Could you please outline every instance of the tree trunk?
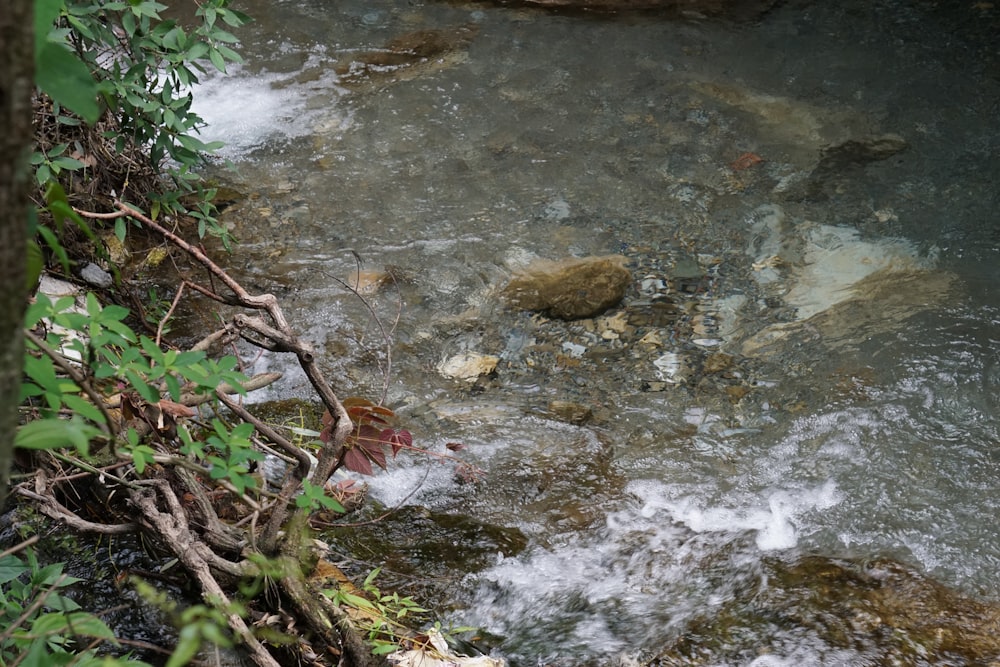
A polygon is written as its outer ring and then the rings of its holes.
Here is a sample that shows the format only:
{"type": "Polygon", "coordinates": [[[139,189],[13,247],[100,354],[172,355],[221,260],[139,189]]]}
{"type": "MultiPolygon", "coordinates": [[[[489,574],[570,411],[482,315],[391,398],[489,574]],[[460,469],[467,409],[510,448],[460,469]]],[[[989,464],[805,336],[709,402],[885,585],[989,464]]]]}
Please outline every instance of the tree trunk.
{"type": "Polygon", "coordinates": [[[31,126],[31,103],[34,75],[34,57],[33,0],[4,0],[0,18],[0,508],[7,496],[14,435],[16,429],[23,359],[23,342],[22,328],[26,294],[25,285],[29,170],[27,160],[33,134],[31,126]]]}

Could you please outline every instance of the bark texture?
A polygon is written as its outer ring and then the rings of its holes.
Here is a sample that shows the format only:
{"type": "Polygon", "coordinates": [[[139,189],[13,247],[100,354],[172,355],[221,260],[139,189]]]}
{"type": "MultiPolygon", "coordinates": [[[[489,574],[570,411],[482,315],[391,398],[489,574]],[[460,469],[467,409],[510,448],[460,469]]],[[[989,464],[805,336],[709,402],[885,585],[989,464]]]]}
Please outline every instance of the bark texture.
{"type": "Polygon", "coordinates": [[[0,508],[7,497],[14,434],[16,429],[23,358],[22,316],[25,305],[25,260],[28,200],[28,179],[27,158],[31,143],[31,99],[34,75],[33,26],[33,0],[5,0],[0,16],[0,508]]]}

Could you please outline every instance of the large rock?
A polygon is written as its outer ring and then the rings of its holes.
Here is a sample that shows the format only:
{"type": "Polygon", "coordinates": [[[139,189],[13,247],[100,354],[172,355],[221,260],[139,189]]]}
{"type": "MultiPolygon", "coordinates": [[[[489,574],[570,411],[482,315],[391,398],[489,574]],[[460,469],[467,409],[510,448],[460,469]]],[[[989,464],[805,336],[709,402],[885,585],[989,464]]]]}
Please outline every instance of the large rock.
{"type": "Polygon", "coordinates": [[[549,10],[572,11],[581,11],[612,14],[634,12],[658,13],[673,16],[696,18],[706,17],[736,20],[752,20],[758,18],[774,6],[778,0],[487,0],[499,5],[519,5],[541,7],[549,10]]]}
{"type": "Polygon", "coordinates": [[[569,320],[593,317],[602,313],[620,302],[632,280],[631,273],[623,266],[627,258],[620,256],[604,256],[606,257],[575,258],[558,261],[539,260],[528,266],[507,285],[503,292],[504,298],[513,306],[528,310],[542,312],[554,317],[569,320]]]}
{"type": "Polygon", "coordinates": [[[783,348],[791,336],[802,334],[815,338],[831,349],[850,347],[876,334],[894,330],[913,314],[946,302],[954,289],[955,275],[935,269],[934,256],[922,256],[913,242],[900,238],[863,239],[856,229],[792,220],[778,206],[763,206],[756,213],[758,221],[752,229],[755,241],[750,251],[754,259],[754,277],[766,295],[785,304],[791,310],[792,320],[765,327],[742,341],[740,352],[746,356],[768,356],[783,348]]]}
{"type": "Polygon", "coordinates": [[[914,665],[997,665],[1000,660],[1000,608],[994,603],[981,602],[952,590],[895,561],[884,559],[863,561],[807,556],[789,562],[779,558],[767,560],[757,580],[766,584],[748,586],[700,620],[658,656],[647,663],[648,667],[684,666],[727,664],[819,664],[800,654],[795,662],[780,656],[790,648],[782,641],[798,628],[800,645],[808,646],[809,639],[825,646],[827,657],[843,651],[841,659],[822,664],[914,665]],[[754,658],[776,652],[776,661],[758,662],[754,658]]]}

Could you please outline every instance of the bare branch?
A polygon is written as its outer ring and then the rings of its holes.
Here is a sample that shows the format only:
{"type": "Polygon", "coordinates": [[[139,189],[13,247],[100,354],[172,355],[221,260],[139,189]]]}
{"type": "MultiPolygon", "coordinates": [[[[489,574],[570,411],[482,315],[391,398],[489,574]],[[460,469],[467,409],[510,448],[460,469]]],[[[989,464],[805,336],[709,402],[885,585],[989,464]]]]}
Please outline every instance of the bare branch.
{"type": "Polygon", "coordinates": [[[84,520],[54,499],[51,493],[37,493],[20,484],[12,490],[17,494],[35,501],[39,503],[39,510],[51,518],[61,522],[74,529],[83,532],[112,535],[136,532],[140,527],[134,523],[114,524],[102,524],[84,520]]]}
{"type": "Polygon", "coordinates": [[[165,315],[161,319],[157,326],[155,342],[158,347],[161,343],[163,330],[167,322],[170,318],[179,303],[180,299],[183,294],[185,284],[183,281],[179,287],[170,307],[165,315]]]}

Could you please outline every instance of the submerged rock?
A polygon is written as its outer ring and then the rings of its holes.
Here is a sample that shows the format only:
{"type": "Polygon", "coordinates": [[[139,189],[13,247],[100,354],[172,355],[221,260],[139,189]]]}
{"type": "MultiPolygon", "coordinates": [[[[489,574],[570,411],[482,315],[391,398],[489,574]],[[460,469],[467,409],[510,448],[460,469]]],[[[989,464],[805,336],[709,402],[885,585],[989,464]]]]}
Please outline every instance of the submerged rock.
{"type": "Polygon", "coordinates": [[[495,4],[533,6],[553,10],[597,12],[601,13],[654,12],[690,18],[724,18],[738,20],[751,20],[760,16],[777,4],[777,0],[493,0],[495,4]]]}
{"type": "Polygon", "coordinates": [[[623,265],[627,259],[620,256],[576,258],[559,261],[540,260],[531,264],[521,273],[513,278],[503,291],[504,298],[513,306],[527,310],[543,312],[554,317],[566,320],[583,319],[599,315],[620,302],[632,280],[631,274],[623,265]]]}
{"type": "MultiPolygon", "coordinates": [[[[804,184],[803,197],[812,200],[821,200],[843,188],[847,181],[862,176],[864,167],[869,164],[887,159],[907,149],[908,144],[901,136],[893,134],[864,137],[849,140],[824,148],[819,162],[804,184]]],[[[793,188],[791,195],[796,195],[793,188]]]]}
{"type": "Polygon", "coordinates": [[[865,240],[853,228],[791,221],[778,206],[759,208],[759,219],[754,228],[756,243],[750,252],[754,258],[755,279],[770,297],[783,303],[791,312],[791,321],[772,325],[756,332],[741,342],[741,352],[748,356],[760,356],[771,352],[792,334],[806,332],[831,347],[838,347],[880,332],[890,331],[910,315],[943,302],[951,291],[955,276],[935,269],[933,258],[921,256],[912,242],[897,238],[865,240]]]}
{"type": "MultiPolygon", "coordinates": [[[[404,576],[415,575],[427,580],[442,577],[462,576],[495,563],[498,555],[513,556],[524,550],[528,542],[527,538],[519,529],[487,523],[468,515],[447,513],[418,506],[405,506],[396,509],[374,522],[361,524],[355,527],[338,528],[323,534],[325,539],[334,538],[339,546],[366,559],[385,564],[385,570],[404,576]]],[[[373,507],[370,512],[377,514],[384,510],[373,507]]]]}
{"type": "MultiPolygon", "coordinates": [[[[656,665],[748,664],[763,654],[774,654],[778,664],[790,664],[783,639],[795,634],[795,644],[818,643],[825,655],[840,654],[837,664],[908,665],[991,665],[1000,660],[1000,606],[969,598],[894,561],[883,559],[861,562],[810,556],[790,562],[779,559],[767,560],[758,586],[749,588],[711,616],[695,621],[683,635],[649,664],[656,665]]],[[[805,664],[811,656],[799,655],[799,664],[805,664]]]]}
{"type": "Polygon", "coordinates": [[[392,73],[399,79],[398,72],[416,65],[429,63],[433,61],[443,61],[445,57],[460,51],[466,47],[478,31],[478,25],[473,22],[450,29],[422,29],[403,34],[389,41],[384,48],[355,54],[350,60],[338,65],[335,69],[340,78],[340,82],[347,84],[367,79],[379,74],[392,73]]]}

